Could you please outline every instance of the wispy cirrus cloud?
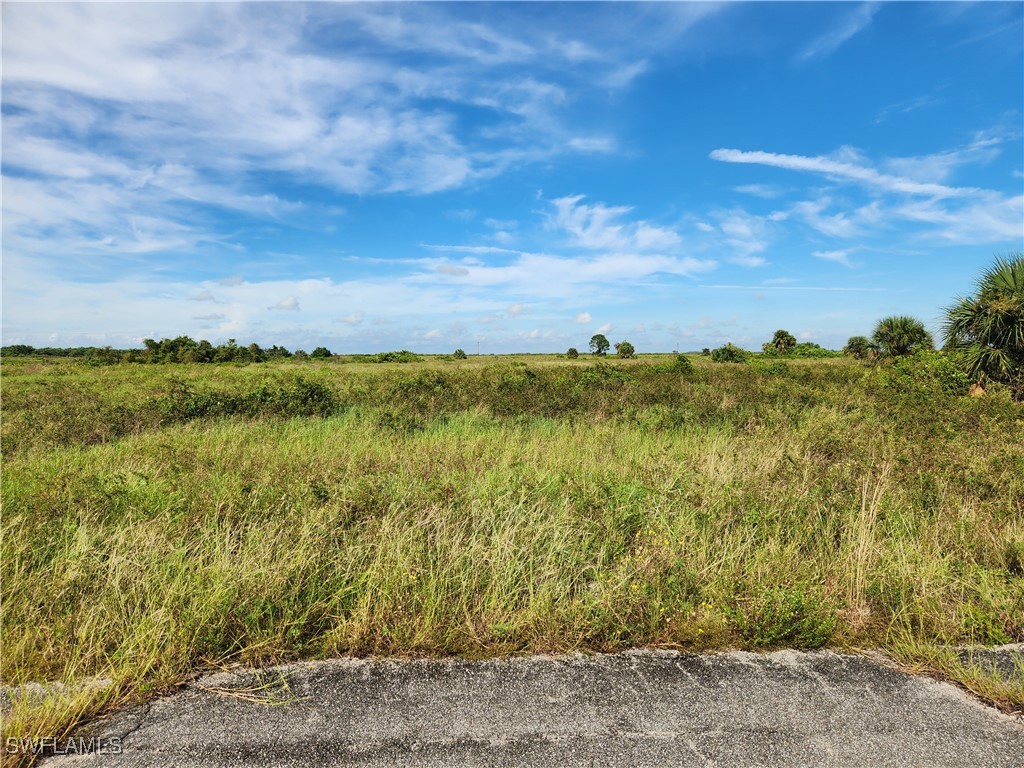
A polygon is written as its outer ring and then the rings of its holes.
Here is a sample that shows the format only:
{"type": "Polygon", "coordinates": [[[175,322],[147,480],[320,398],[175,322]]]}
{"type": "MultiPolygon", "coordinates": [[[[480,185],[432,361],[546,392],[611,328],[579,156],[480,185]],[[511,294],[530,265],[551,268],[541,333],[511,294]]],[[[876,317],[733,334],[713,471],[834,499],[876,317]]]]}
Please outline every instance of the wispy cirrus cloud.
{"type": "Polygon", "coordinates": [[[796,61],[805,62],[811,59],[831,54],[844,43],[870,25],[873,18],[880,8],[878,3],[871,2],[861,4],[852,10],[832,28],[805,47],[796,57],[796,61]]]}
{"type": "Polygon", "coordinates": [[[982,190],[972,188],[957,188],[935,183],[919,182],[908,178],[881,173],[877,169],[860,164],[821,156],[807,156],[757,151],[745,151],[721,148],[711,151],[710,158],[724,162],[763,165],[797,171],[816,173],[838,180],[855,182],[884,191],[943,198],[974,196],[982,190]]]}
{"type": "Polygon", "coordinates": [[[1024,239],[1024,197],[976,187],[942,184],[959,166],[991,163],[998,155],[1005,136],[981,132],[968,145],[924,156],[890,158],[883,161],[884,166],[901,174],[882,172],[857,151],[848,147],[841,148],[831,156],[810,156],[729,149],[715,149],[710,158],[724,162],[765,166],[822,176],[837,188],[852,184],[868,195],[868,202],[857,206],[839,200],[837,195],[817,189],[813,198],[797,201],[772,213],[770,219],[781,221],[796,219],[825,236],[842,239],[864,236],[898,226],[915,226],[913,237],[960,244],[972,244],[1024,239]]]}
{"type": "Polygon", "coordinates": [[[849,260],[849,251],[841,250],[832,250],[830,251],[814,251],[811,255],[815,258],[840,264],[848,268],[853,268],[856,266],[849,260]]]}

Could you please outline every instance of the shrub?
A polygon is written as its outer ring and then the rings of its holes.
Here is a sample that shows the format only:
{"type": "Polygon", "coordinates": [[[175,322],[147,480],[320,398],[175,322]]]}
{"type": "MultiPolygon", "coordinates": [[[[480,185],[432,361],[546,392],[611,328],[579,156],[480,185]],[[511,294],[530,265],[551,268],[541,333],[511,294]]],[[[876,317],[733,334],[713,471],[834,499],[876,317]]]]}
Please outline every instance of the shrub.
{"type": "Polygon", "coordinates": [[[714,350],[710,353],[712,360],[716,362],[746,363],[749,352],[736,346],[731,343],[728,343],[723,346],[714,350]]]}
{"type": "Polygon", "coordinates": [[[325,347],[321,346],[316,347],[310,355],[311,358],[316,359],[328,359],[332,357],[331,351],[325,347]]]}
{"type": "Polygon", "coordinates": [[[800,586],[791,588],[783,587],[771,587],[760,594],[754,600],[733,612],[733,617],[740,634],[746,642],[755,647],[768,647],[791,646],[799,648],[817,648],[826,644],[831,637],[836,625],[836,617],[833,610],[817,595],[800,586]]]}
{"type": "Polygon", "coordinates": [[[802,342],[797,344],[787,353],[787,357],[793,358],[812,359],[819,359],[841,357],[842,352],[826,349],[813,342],[802,342]]]}
{"type": "Polygon", "coordinates": [[[384,352],[376,354],[373,358],[373,362],[380,363],[408,363],[419,362],[424,359],[420,356],[407,350],[401,350],[399,351],[384,352]]]}
{"type": "Polygon", "coordinates": [[[686,355],[682,354],[676,354],[672,360],[666,363],[655,366],[659,372],[682,374],[684,375],[693,372],[694,368],[692,363],[686,355]]]}
{"type": "Polygon", "coordinates": [[[570,347],[565,354],[568,359],[577,359],[579,356],[578,350],[574,347],[570,347]]]}
{"type": "Polygon", "coordinates": [[[616,352],[619,357],[625,359],[633,358],[635,355],[635,348],[630,342],[623,340],[615,345],[616,352]]]}
{"type": "Polygon", "coordinates": [[[784,375],[789,372],[789,367],[785,361],[776,359],[769,362],[760,362],[756,367],[757,372],[768,375],[784,375]]]}
{"type": "Polygon", "coordinates": [[[971,382],[954,357],[943,353],[931,351],[922,351],[914,355],[900,358],[884,371],[883,381],[904,399],[909,398],[923,404],[938,396],[960,396],[966,394],[971,382]]]}
{"type": "Polygon", "coordinates": [[[467,354],[463,349],[459,348],[454,351],[453,356],[454,359],[461,360],[467,359],[467,354]]]}

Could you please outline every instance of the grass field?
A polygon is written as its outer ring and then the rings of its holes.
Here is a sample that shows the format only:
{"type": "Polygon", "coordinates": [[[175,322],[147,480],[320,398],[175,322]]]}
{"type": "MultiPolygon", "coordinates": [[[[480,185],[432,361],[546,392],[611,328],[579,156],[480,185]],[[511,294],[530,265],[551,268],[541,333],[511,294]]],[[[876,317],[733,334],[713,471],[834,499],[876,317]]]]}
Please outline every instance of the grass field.
{"type": "Polygon", "coordinates": [[[286,362],[245,366],[112,365],[20,360],[3,362],[2,682],[60,681],[49,696],[22,699],[5,720],[5,736],[56,736],[108,706],[149,697],[180,682],[203,665],[359,654],[479,656],[656,645],[682,649],[881,646],[908,664],[926,664],[1003,706],[1024,708],[1024,685],[1001,683],[955,662],[945,645],[1024,641],[1024,408],[999,391],[978,399],[959,396],[924,367],[869,367],[847,359],[718,365],[697,357],[686,373],[667,355],[617,363],[525,356],[393,365],[286,362]],[[103,690],[80,684],[97,676],[114,682],[103,690]]]}

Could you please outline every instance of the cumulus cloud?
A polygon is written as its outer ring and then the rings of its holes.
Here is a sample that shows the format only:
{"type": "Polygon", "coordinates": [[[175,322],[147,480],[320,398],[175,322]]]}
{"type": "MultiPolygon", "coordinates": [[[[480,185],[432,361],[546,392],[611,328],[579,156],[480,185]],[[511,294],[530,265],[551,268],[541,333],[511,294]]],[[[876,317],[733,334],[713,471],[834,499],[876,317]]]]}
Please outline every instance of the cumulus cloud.
{"type": "Polygon", "coordinates": [[[293,295],[291,295],[283,299],[282,299],[272,306],[268,307],[269,310],[290,311],[299,311],[300,308],[298,299],[293,295]]]}
{"type": "Polygon", "coordinates": [[[654,226],[645,221],[620,222],[621,218],[633,210],[628,206],[607,206],[601,203],[590,205],[582,203],[584,195],[573,195],[551,201],[555,209],[553,220],[555,226],[573,235],[573,244],[584,248],[608,250],[627,250],[646,251],[671,249],[680,244],[681,238],[673,229],[654,226]]]}
{"type": "Polygon", "coordinates": [[[611,322],[606,322],[597,328],[595,332],[598,333],[606,333],[611,331],[614,327],[611,322]]]}

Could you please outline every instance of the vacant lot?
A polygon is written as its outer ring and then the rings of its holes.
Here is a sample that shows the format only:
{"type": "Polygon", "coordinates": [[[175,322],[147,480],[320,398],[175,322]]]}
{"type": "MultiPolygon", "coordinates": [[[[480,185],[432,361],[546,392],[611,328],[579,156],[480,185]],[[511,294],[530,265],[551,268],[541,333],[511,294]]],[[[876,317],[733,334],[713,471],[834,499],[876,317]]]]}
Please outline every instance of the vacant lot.
{"type": "Polygon", "coordinates": [[[69,687],[15,704],[4,735],[54,735],[111,703],[150,695],[178,682],[202,665],[344,655],[486,655],[656,645],[682,649],[883,646],[906,661],[930,664],[1007,707],[1024,704],[1022,684],[1005,684],[956,665],[943,645],[1024,641],[1024,409],[998,392],[976,400],[958,396],[925,366],[869,367],[847,360],[715,364],[695,357],[690,372],[669,356],[614,363],[529,356],[391,365],[287,362],[247,366],[113,365],[21,360],[3,364],[3,682],[62,681],[69,687]],[[102,690],[75,685],[94,676],[114,681],[102,690]]]}

